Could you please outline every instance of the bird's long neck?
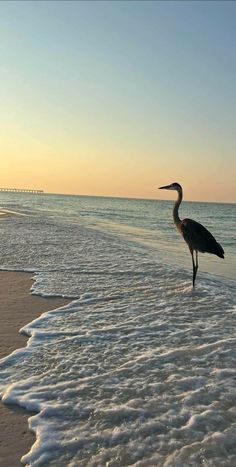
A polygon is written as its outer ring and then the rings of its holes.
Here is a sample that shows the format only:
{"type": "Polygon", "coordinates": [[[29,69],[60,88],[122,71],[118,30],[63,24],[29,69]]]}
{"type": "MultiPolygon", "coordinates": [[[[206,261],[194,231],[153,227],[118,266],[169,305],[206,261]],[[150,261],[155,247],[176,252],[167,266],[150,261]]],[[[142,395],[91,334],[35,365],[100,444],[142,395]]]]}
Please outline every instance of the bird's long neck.
{"type": "Polygon", "coordinates": [[[183,196],[182,188],[180,187],[178,191],[178,197],[174,205],[173,210],[173,216],[174,222],[177,228],[178,228],[181,222],[180,218],[179,217],[178,210],[182,200],[183,196]]]}

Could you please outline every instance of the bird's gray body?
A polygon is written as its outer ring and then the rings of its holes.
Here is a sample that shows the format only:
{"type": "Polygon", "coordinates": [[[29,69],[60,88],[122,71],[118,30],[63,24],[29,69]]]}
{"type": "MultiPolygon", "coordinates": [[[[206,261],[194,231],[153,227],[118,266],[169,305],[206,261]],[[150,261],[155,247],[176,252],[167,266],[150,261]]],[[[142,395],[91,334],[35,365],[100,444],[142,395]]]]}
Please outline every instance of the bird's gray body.
{"type": "Polygon", "coordinates": [[[180,226],[181,232],[185,241],[189,246],[190,249],[203,253],[209,253],[214,254],[220,257],[220,258],[224,258],[224,253],[223,249],[219,243],[218,243],[214,237],[204,226],[197,222],[191,219],[185,218],[187,219],[182,220],[180,226]]]}
{"type": "Polygon", "coordinates": [[[210,232],[203,226],[199,223],[191,219],[187,218],[183,220],[180,220],[178,210],[180,205],[183,197],[183,193],[181,185],[175,182],[170,185],[160,187],[160,189],[176,190],[178,193],[178,198],[174,205],[173,211],[173,215],[174,223],[177,229],[182,235],[189,247],[190,252],[192,257],[193,271],[193,285],[194,287],[197,272],[198,268],[198,252],[205,253],[209,253],[214,254],[221,258],[224,258],[224,251],[222,247],[216,240],[210,232]],[[194,261],[194,251],[196,255],[196,259],[194,261]]]}

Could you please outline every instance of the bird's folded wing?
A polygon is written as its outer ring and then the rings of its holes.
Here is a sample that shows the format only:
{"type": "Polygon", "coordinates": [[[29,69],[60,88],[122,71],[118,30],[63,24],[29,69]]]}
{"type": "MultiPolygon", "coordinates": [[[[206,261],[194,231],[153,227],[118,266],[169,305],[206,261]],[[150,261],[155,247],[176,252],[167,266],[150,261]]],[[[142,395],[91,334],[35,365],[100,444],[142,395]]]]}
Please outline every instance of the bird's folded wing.
{"type": "Polygon", "coordinates": [[[185,240],[192,248],[201,252],[207,252],[217,254],[216,250],[218,250],[219,245],[216,241],[212,234],[203,226],[199,223],[191,219],[186,218],[182,221],[181,225],[182,229],[182,233],[185,240]]]}

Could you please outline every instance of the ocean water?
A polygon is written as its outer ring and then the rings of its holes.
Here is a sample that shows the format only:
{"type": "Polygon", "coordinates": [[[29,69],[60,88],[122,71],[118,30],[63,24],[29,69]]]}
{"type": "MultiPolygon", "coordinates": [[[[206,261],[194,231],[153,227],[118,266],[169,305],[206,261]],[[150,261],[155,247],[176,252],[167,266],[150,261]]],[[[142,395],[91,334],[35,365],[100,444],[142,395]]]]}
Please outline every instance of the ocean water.
{"type": "Polygon", "coordinates": [[[206,466],[236,466],[236,347],[235,326],[236,304],[236,204],[183,203],[180,210],[181,218],[190,217],[204,224],[223,246],[226,254],[225,260],[209,255],[199,255],[199,267],[196,288],[192,290],[192,266],[188,247],[172,226],[172,202],[69,196],[13,194],[1,193],[0,206],[18,214],[0,219],[0,252],[2,269],[32,271],[32,293],[48,296],[70,297],[72,301],[68,306],[44,314],[24,327],[21,332],[29,336],[28,345],[0,361],[0,390],[4,403],[17,404],[36,413],[28,419],[30,428],[36,432],[37,440],[29,453],[25,453],[21,462],[31,466],[108,467],[143,466],[173,467],[206,466]]]}

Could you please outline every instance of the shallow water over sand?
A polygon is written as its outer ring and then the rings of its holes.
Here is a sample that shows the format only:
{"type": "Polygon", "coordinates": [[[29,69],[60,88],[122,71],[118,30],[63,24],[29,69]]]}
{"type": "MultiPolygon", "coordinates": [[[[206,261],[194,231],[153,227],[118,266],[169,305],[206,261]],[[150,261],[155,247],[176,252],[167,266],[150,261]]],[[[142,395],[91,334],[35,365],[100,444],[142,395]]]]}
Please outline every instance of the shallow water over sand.
{"type": "Polygon", "coordinates": [[[184,217],[190,216],[203,223],[211,230],[226,250],[226,261],[201,255],[196,290],[191,287],[191,261],[186,245],[173,229],[171,218],[171,203],[163,202],[72,197],[23,197],[8,197],[5,207],[27,213],[27,217],[8,217],[0,224],[4,247],[1,253],[3,267],[36,271],[33,292],[44,295],[62,295],[71,297],[74,301],[67,307],[47,313],[21,330],[31,336],[27,348],[16,352],[0,363],[0,382],[5,402],[15,402],[39,413],[30,419],[30,425],[37,433],[37,441],[30,453],[23,458],[24,462],[36,466],[167,466],[232,466],[236,464],[235,359],[235,283],[233,279],[235,270],[234,205],[214,205],[186,203],[184,217]],[[219,213],[218,220],[214,218],[214,212],[219,213]]]}

